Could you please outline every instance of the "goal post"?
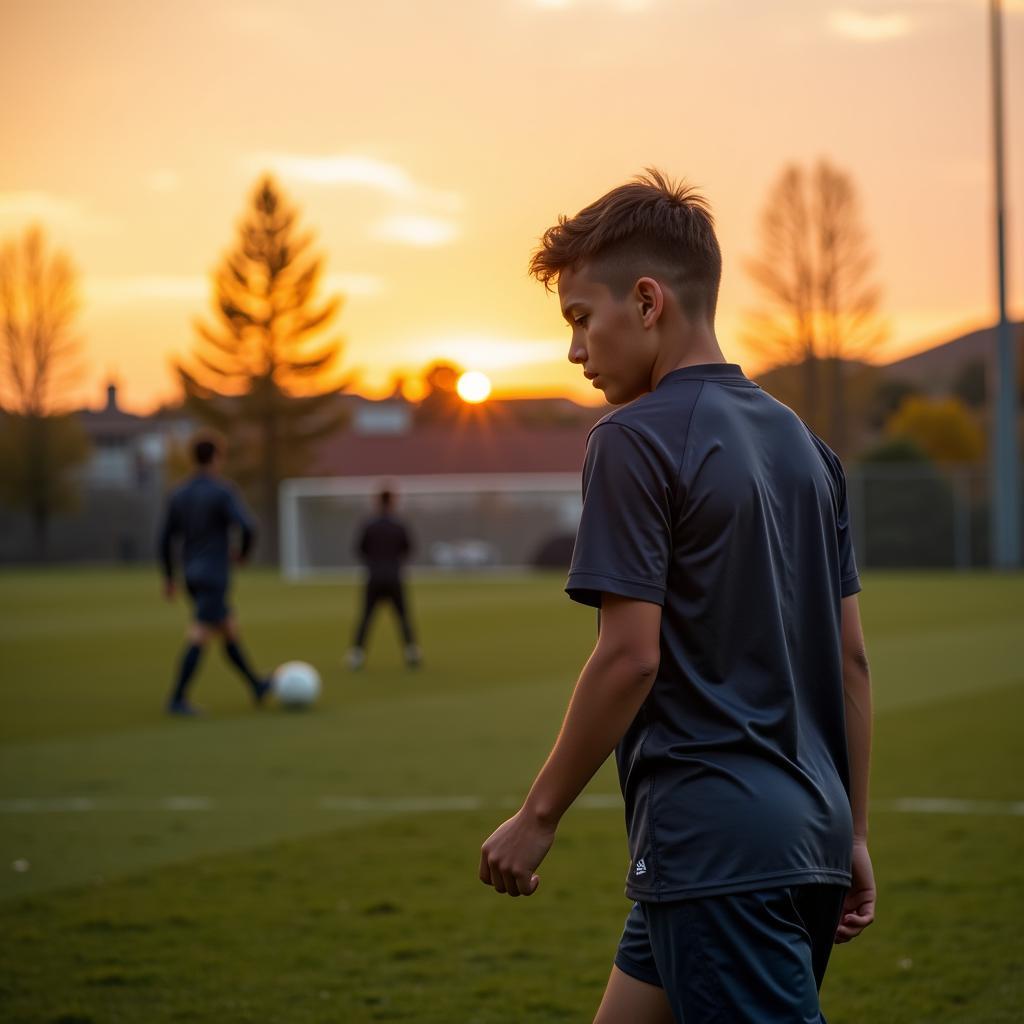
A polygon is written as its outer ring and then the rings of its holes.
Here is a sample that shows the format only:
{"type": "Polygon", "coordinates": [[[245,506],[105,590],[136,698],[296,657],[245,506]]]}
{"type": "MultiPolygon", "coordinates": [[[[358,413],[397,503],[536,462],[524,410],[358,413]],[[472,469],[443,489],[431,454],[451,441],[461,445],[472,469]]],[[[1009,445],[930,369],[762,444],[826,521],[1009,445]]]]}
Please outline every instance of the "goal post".
{"type": "Polygon", "coordinates": [[[296,478],[283,481],[279,492],[281,569],[287,579],[300,580],[328,574],[351,572],[360,566],[355,548],[361,523],[374,513],[377,493],[385,486],[396,492],[396,513],[408,526],[415,546],[410,565],[440,570],[505,569],[566,564],[582,509],[579,475],[571,473],[326,478],[296,478]]]}

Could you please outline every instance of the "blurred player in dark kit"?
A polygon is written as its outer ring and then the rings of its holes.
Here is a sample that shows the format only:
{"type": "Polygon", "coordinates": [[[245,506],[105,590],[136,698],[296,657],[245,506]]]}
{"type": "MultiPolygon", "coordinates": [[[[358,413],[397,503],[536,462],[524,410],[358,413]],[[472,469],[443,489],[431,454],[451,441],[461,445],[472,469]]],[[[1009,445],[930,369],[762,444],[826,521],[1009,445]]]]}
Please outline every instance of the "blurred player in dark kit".
{"type": "Polygon", "coordinates": [[[207,642],[215,635],[222,637],[225,654],[246,681],[257,704],[262,701],[271,687],[269,681],[255,673],[241,647],[236,618],[227,604],[231,562],[245,563],[256,535],[253,523],[232,487],[219,477],[223,454],[219,441],[204,435],[191,446],[196,472],[169,496],[159,544],[164,574],[164,592],[169,601],[176,595],[175,566],[179,544],[185,587],[194,610],[167,710],[171,714],[189,716],[199,712],[187,699],[187,690],[207,642]],[[237,532],[237,548],[232,551],[232,534],[237,532]]]}
{"type": "Polygon", "coordinates": [[[403,577],[404,565],[413,552],[412,544],[407,528],[394,514],[395,495],[389,488],[383,488],[377,496],[377,514],[362,524],[356,545],[356,554],[366,568],[363,610],[347,659],[350,669],[359,670],[365,663],[366,638],[375,610],[380,603],[390,603],[394,608],[400,624],[404,646],[404,657],[408,667],[417,667],[421,662],[421,653],[416,641],[406,599],[403,577]]]}

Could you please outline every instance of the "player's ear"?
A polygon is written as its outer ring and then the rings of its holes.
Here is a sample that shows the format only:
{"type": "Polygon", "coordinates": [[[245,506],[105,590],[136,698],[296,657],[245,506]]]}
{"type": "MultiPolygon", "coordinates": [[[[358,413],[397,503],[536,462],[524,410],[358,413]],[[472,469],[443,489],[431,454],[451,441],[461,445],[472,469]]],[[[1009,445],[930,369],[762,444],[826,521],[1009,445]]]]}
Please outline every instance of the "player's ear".
{"type": "Polygon", "coordinates": [[[665,300],[663,289],[658,281],[649,277],[640,277],[634,285],[634,298],[643,326],[647,328],[653,327],[660,318],[664,308],[665,300]]]}

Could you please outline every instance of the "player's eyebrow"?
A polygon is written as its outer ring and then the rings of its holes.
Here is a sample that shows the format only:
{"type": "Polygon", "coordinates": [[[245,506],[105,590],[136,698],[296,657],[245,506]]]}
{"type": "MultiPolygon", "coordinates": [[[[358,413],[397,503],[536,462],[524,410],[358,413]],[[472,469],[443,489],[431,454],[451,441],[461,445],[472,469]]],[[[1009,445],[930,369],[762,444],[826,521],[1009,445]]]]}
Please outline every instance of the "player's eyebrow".
{"type": "Polygon", "coordinates": [[[576,301],[572,301],[565,306],[562,310],[562,314],[567,323],[572,324],[573,322],[572,311],[580,304],[576,301]]]}

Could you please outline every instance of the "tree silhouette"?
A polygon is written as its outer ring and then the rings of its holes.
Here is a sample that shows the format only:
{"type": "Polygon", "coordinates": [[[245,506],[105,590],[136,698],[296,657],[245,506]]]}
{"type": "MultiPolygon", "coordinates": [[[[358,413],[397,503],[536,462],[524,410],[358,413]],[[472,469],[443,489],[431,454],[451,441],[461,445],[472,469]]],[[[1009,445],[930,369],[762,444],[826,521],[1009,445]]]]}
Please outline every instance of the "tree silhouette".
{"type": "Polygon", "coordinates": [[[0,392],[4,411],[0,423],[0,498],[10,505],[27,508],[32,522],[35,558],[46,558],[48,527],[55,514],[73,507],[78,496],[70,471],[88,456],[89,442],[77,421],[59,410],[60,393],[75,369],[76,340],[71,329],[79,306],[77,274],[68,256],[62,250],[49,255],[43,230],[36,225],[26,230],[20,240],[8,240],[0,250],[0,392]]]}
{"type": "Polygon", "coordinates": [[[438,361],[433,363],[424,370],[421,379],[426,392],[418,404],[415,415],[417,423],[428,424],[449,423],[457,419],[465,406],[457,393],[457,384],[462,371],[454,365],[444,361],[438,361]]]}
{"type": "Polygon", "coordinates": [[[760,255],[746,262],[747,271],[760,290],[762,305],[749,315],[745,341],[777,362],[800,364],[803,395],[797,411],[843,455],[849,446],[845,362],[866,356],[885,339],[886,329],[878,313],[880,292],[871,279],[873,257],[862,222],[856,189],[849,175],[822,159],[809,173],[795,164],[786,167],[772,188],[761,218],[760,255]]]}
{"type": "Polygon", "coordinates": [[[307,467],[313,443],[340,428],[345,415],[336,397],[346,384],[333,377],[342,345],[338,338],[324,340],[321,335],[342,306],[337,295],[321,302],[316,297],[323,259],[310,251],[312,235],[297,232],[297,210],[287,202],[275,181],[268,174],[257,184],[234,246],[213,274],[215,325],[196,321],[198,337],[191,366],[177,365],[189,409],[229,437],[229,470],[251,494],[262,518],[262,554],[267,561],[276,562],[278,553],[278,488],[282,479],[307,467]]]}
{"type": "Polygon", "coordinates": [[[920,396],[908,396],[886,423],[886,433],[889,437],[912,442],[936,463],[967,463],[978,462],[985,456],[985,434],[960,398],[950,397],[937,399],[920,396]]]}

